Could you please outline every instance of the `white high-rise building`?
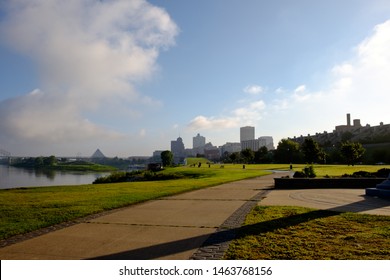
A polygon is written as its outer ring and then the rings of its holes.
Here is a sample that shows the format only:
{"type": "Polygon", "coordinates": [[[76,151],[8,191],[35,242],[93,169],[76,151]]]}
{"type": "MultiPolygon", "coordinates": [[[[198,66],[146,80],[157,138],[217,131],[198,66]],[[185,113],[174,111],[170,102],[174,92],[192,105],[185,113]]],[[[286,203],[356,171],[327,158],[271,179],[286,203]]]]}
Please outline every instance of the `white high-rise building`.
{"type": "Polygon", "coordinates": [[[255,138],[255,127],[247,126],[240,128],[240,142],[251,140],[254,140],[255,138]]]}

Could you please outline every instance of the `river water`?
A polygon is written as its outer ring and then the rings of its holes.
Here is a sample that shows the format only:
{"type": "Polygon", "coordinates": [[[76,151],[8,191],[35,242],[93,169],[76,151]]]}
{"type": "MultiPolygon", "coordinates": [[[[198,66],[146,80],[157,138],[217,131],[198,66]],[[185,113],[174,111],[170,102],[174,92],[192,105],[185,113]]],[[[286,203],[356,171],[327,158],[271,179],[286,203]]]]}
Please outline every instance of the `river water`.
{"type": "Polygon", "coordinates": [[[0,165],[0,189],[5,189],[23,187],[46,186],[72,185],[85,184],[90,184],[97,178],[106,175],[110,173],[83,172],[61,171],[43,171],[20,168],[17,168],[5,165],[0,165]]]}

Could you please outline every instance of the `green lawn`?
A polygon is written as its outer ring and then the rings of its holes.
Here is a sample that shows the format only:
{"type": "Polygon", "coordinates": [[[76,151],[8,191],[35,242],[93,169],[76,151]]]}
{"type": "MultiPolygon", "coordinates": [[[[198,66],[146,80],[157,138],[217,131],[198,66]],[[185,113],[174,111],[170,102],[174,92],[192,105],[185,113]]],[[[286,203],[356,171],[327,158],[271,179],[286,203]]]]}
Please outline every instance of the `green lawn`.
{"type": "MultiPolygon", "coordinates": [[[[353,166],[343,165],[330,165],[314,164],[313,166],[316,173],[317,177],[332,176],[340,176],[344,174],[351,174],[355,172],[360,171],[375,172],[382,168],[386,168],[390,169],[390,165],[357,165],[353,166]]],[[[281,170],[289,171],[290,165],[288,164],[246,164],[245,167],[246,170],[276,170],[283,171],[281,170]]],[[[222,166],[226,169],[242,169],[243,164],[211,164],[210,167],[212,169],[217,169],[222,166]]],[[[301,170],[308,165],[305,164],[292,164],[293,171],[303,171],[301,170]]],[[[209,168],[206,163],[202,163],[201,170],[209,168]]],[[[196,158],[190,162],[196,162],[196,158]]],[[[195,169],[198,167],[194,167],[195,169]]]]}
{"type": "Polygon", "coordinates": [[[294,259],[307,260],[353,259],[362,260],[377,260],[390,258],[390,217],[351,213],[345,213],[288,206],[258,206],[247,217],[246,221],[238,233],[238,237],[232,242],[224,258],[237,260],[241,259],[250,260],[262,259],[277,260],[290,260],[294,259]]]}
{"type": "MultiPolygon", "coordinates": [[[[340,176],[344,174],[351,174],[358,171],[376,172],[380,169],[385,168],[390,168],[390,165],[357,165],[353,166],[343,165],[319,165],[315,164],[313,166],[316,173],[317,177],[323,177],[327,175],[330,176],[340,176]]],[[[298,165],[293,165],[293,170],[296,171],[300,171],[307,165],[301,164],[296,164],[298,165]]]]}

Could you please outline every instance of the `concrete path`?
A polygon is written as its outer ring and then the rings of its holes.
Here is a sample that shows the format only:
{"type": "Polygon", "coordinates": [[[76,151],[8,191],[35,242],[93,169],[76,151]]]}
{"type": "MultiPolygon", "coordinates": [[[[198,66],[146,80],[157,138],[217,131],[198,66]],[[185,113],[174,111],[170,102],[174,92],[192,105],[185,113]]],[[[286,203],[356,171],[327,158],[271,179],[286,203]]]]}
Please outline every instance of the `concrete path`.
{"type": "Polygon", "coordinates": [[[293,205],[340,211],[351,211],[374,214],[390,215],[390,201],[364,196],[364,189],[339,189],[279,190],[271,189],[274,183],[273,178],[287,175],[282,173],[276,173],[267,176],[230,183],[148,202],[110,212],[93,219],[89,219],[71,226],[50,232],[0,248],[0,259],[131,259],[203,259],[208,254],[215,258],[221,257],[222,253],[218,251],[221,245],[234,238],[233,229],[241,225],[243,219],[253,206],[257,204],[264,205],[293,205]]]}
{"type": "Polygon", "coordinates": [[[268,193],[267,196],[258,203],[260,205],[281,205],[300,206],[319,209],[324,209],[345,212],[353,212],[369,214],[384,215],[390,215],[390,200],[383,199],[376,197],[365,196],[365,189],[333,189],[299,189],[289,190],[275,189],[268,193]]]}
{"type": "Polygon", "coordinates": [[[263,190],[269,188],[273,185],[273,179],[277,174],[235,182],[152,201],[120,209],[106,215],[80,223],[7,246],[0,249],[0,259],[116,259],[189,259],[198,249],[230,216],[263,190]]]}

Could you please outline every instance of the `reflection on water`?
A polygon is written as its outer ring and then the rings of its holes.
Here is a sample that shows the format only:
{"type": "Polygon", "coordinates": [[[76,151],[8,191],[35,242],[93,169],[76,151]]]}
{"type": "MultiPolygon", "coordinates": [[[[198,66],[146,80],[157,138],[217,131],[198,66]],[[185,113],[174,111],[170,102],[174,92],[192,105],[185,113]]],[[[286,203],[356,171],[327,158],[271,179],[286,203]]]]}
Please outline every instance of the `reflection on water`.
{"type": "Polygon", "coordinates": [[[0,189],[23,187],[44,186],[70,185],[87,184],[91,184],[96,178],[107,175],[108,173],[85,172],[67,171],[43,170],[26,169],[22,168],[17,168],[5,165],[0,165],[0,189]]]}

